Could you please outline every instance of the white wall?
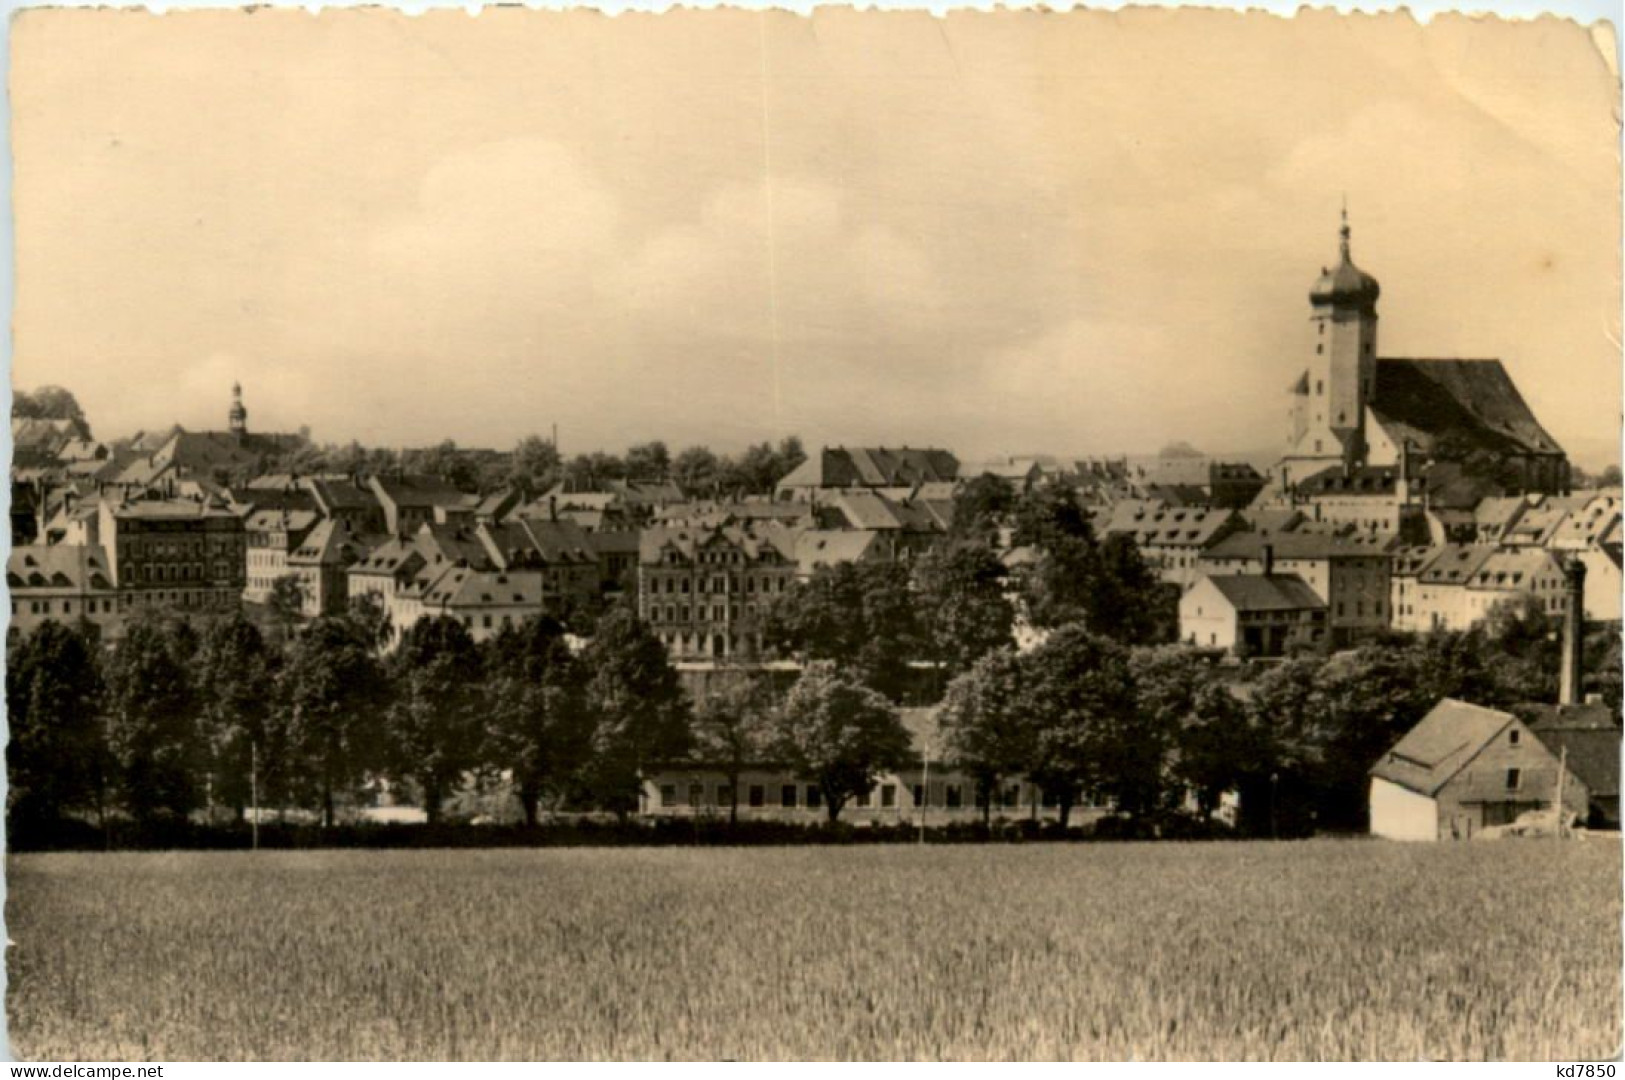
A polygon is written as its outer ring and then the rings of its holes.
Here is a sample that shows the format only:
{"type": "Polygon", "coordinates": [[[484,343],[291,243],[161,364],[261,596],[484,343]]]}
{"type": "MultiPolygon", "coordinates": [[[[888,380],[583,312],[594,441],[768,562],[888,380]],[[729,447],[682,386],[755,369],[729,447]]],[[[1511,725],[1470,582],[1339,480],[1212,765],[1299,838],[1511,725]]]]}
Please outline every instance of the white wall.
{"type": "Polygon", "coordinates": [[[1438,814],[1436,801],[1383,779],[1373,777],[1370,796],[1370,831],[1373,836],[1395,840],[1418,841],[1435,841],[1438,837],[1438,814]]]}

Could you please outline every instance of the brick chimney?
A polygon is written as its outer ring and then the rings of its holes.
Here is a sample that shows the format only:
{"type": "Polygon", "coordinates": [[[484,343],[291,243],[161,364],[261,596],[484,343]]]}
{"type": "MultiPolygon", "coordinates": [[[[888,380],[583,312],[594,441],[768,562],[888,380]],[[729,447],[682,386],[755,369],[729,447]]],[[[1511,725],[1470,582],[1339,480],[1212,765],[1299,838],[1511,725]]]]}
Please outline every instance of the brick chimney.
{"type": "Polygon", "coordinates": [[[1561,660],[1559,705],[1578,705],[1582,699],[1581,691],[1583,666],[1584,600],[1585,565],[1577,558],[1570,558],[1564,567],[1565,583],[1565,600],[1561,660]]]}

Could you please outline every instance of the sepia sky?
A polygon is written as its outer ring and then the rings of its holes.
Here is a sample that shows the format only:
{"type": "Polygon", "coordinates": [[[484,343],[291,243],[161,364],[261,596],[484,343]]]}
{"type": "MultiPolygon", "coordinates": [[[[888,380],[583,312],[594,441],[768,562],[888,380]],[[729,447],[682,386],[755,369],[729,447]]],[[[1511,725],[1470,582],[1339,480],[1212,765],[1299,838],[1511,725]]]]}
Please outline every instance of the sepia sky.
{"type": "Polygon", "coordinates": [[[946,444],[968,457],[1017,452],[1146,452],[1177,438],[1214,451],[1259,451],[1285,440],[1286,389],[1307,358],[1307,289],[1336,252],[1337,211],[1347,195],[1357,263],[1381,281],[1381,354],[1502,357],[1541,420],[1582,464],[1612,457],[1620,434],[1619,162],[1615,78],[1588,31],[1570,23],[1305,14],[1293,19],[1196,10],[1050,14],[678,13],[610,16],[507,9],[410,17],[390,11],[138,13],[29,9],[14,23],[12,76],[17,278],[14,384],[71,387],[104,438],[165,423],[222,428],[231,380],[242,379],[253,428],[285,431],[307,423],[318,440],[505,447],[556,422],[566,453],[654,438],[727,448],[796,431],[812,444],[946,444]]]}

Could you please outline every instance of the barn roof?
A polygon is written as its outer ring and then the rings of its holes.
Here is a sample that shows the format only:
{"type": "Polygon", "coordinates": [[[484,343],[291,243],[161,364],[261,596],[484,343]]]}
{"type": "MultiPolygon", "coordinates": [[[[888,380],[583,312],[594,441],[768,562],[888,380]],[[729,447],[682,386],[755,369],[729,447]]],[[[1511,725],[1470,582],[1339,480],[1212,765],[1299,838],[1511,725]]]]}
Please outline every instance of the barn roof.
{"type": "Polygon", "coordinates": [[[1371,768],[1372,775],[1430,797],[1446,784],[1489,742],[1517,718],[1510,714],[1445,697],[1371,768]]]}

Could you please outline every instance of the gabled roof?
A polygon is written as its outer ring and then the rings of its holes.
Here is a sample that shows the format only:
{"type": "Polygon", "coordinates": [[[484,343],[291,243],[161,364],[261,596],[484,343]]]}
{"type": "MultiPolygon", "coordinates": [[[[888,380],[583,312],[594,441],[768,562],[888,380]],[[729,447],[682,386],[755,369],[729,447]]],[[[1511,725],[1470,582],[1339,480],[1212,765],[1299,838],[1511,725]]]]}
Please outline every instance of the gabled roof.
{"type": "Polygon", "coordinates": [[[343,519],[324,519],[317,524],[287,559],[291,565],[326,565],[349,566],[386,541],[380,537],[368,537],[352,531],[343,519]]]}
{"type": "Polygon", "coordinates": [[[692,561],[702,548],[726,546],[742,552],[748,558],[754,560],[766,555],[787,561],[794,560],[796,531],[770,522],[763,522],[750,527],[735,525],[717,527],[655,526],[642,531],[639,550],[640,562],[647,564],[657,564],[666,550],[674,550],[687,561],[692,561]]]}
{"type": "Polygon", "coordinates": [[[1466,585],[1478,571],[1481,566],[1495,553],[1496,548],[1480,545],[1445,544],[1434,549],[1434,555],[1417,572],[1418,581],[1423,584],[1466,585]]]}
{"type": "Polygon", "coordinates": [[[8,588],[14,591],[42,588],[57,590],[69,588],[79,591],[110,591],[115,588],[104,550],[98,545],[30,545],[13,548],[8,556],[6,573],[8,588]]]}
{"type": "Polygon", "coordinates": [[[1492,549],[1492,554],[1480,564],[1468,582],[1469,588],[1514,591],[1531,591],[1541,577],[1562,579],[1562,567],[1551,553],[1541,547],[1492,549]]]}
{"type": "Polygon", "coordinates": [[[1239,516],[1230,509],[1171,506],[1158,500],[1125,500],[1115,504],[1100,531],[1105,536],[1120,534],[1129,535],[1140,547],[1153,545],[1209,547],[1224,530],[1239,524],[1239,516]]]}
{"type": "Polygon", "coordinates": [[[946,450],[930,448],[825,448],[816,452],[778,483],[780,488],[885,487],[907,487],[917,483],[953,481],[959,477],[959,464],[953,454],[946,450]]]}
{"type": "Polygon", "coordinates": [[[1254,575],[1209,575],[1205,579],[1239,612],[1324,610],[1326,605],[1300,576],[1293,574],[1254,575]]]}
{"type": "Polygon", "coordinates": [[[878,533],[871,531],[836,530],[806,530],[797,535],[795,543],[795,559],[800,573],[808,575],[820,567],[860,561],[877,549],[878,533]]]}
{"type": "Polygon", "coordinates": [[[543,600],[543,579],[540,571],[480,570],[463,567],[453,567],[439,574],[427,573],[421,578],[421,599],[426,606],[443,607],[458,610],[511,607],[530,607],[540,610],[543,600]]]}
{"type": "Polygon", "coordinates": [[[380,499],[387,499],[398,507],[429,509],[438,507],[461,508],[465,506],[465,494],[453,485],[439,477],[421,474],[395,474],[387,476],[373,476],[370,483],[380,499]]]}
{"type": "Polygon", "coordinates": [[[1510,714],[1447,698],[1442,700],[1373,766],[1371,774],[1431,798],[1486,745],[1517,719],[1510,714]]]}
{"type": "Polygon", "coordinates": [[[1553,755],[1561,758],[1566,750],[1566,767],[1583,782],[1593,799],[1618,801],[1620,790],[1621,729],[1607,705],[1599,703],[1569,705],[1535,704],[1517,706],[1517,711],[1528,723],[1530,728],[1553,755]]]}
{"type": "Polygon", "coordinates": [[[1370,409],[1397,446],[1407,439],[1429,452],[1443,435],[1456,435],[1480,448],[1494,452],[1556,454],[1563,451],[1538,422],[1499,360],[1379,358],[1370,409]]]}
{"type": "Polygon", "coordinates": [[[1368,558],[1383,555],[1392,541],[1392,535],[1316,530],[1303,523],[1291,531],[1278,533],[1244,532],[1232,533],[1207,550],[1201,557],[1206,560],[1237,559],[1262,560],[1265,546],[1271,546],[1275,559],[1325,559],[1359,557],[1368,558]]]}

